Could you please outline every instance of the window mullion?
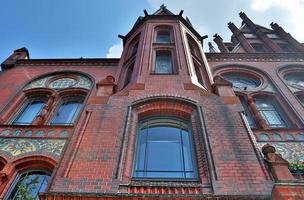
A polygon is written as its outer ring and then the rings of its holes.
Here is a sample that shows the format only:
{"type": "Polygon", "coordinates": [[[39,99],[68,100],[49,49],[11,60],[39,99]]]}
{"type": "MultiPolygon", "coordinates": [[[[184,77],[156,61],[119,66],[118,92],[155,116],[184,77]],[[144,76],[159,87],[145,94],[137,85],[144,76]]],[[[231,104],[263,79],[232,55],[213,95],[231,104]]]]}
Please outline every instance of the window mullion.
{"type": "Polygon", "coordinates": [[[146,138],[145,145],[146,143],[145,147],[144,166],[144,177],[148,176],[147,175],[147,169],[148,155],[147,150],[148,152],[148,144],[149,128],[149,119],[147,122],[146,136],[145,140],[146,138]]]}
{"type": "Polygon", "coordinates": [[[182,160],[183,168],[184,178],[186,178],[185,161],[184,156],[184,149],[182,148],[184,148],[182,135],[182,131],[181,122],[179,121],[180,136],[181,142],[181,146],[182,160]]]}

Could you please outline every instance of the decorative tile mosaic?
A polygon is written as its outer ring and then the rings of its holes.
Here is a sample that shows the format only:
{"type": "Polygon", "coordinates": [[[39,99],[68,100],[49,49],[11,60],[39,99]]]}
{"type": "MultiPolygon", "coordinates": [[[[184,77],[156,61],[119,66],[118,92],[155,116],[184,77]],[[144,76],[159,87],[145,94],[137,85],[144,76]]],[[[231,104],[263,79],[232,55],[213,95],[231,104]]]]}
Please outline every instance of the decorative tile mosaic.
{"type": "Polygon", "coordinates": [[[67,138],[69,135],[69,131],[65,130],[58,131],[54,130],[48,130],[50,131],[42,130],[23,130],[15,129],[17,130],[11,129],[0,130],[0,138],[1,136],[12,137],[19,137],[17,136],[24,137],[52,137],[67,138]]]}
{"type": "Polygon", "coordinates": [[[267,143],[275,147],[277,152],[281,154],[283,158],[289,161],[294,160],[300,160],[304,161],[304,143],[300,142],[259,142],[257,143],[260,149],[267,143]]]}
{"type": "Polygon", "coordinates": [[[72,78],[68,77],[61,78],[53,81],[48,85],[50,79],[56,78],[56,75],[48,76],[34,81],[28,84],[24,89],[43,88],[49,87],[54,89],[73,88],[84,88],[90,90],[92,86],[92,83],[90,79],[84,76],[78,74],[74,74],[77,76],[77,80],[72,78]]]}
{"type": "Polygon", "coordinates": [[[23,139],[9,138],[0,138],[0,150],[1,150],[9,154],[13,157],[20,156],[24,154],[35,152],[51,154],[56,156],[60,156],[66,142],[65,140],[55,139],[27,139],[21,138],[23,139]]]}

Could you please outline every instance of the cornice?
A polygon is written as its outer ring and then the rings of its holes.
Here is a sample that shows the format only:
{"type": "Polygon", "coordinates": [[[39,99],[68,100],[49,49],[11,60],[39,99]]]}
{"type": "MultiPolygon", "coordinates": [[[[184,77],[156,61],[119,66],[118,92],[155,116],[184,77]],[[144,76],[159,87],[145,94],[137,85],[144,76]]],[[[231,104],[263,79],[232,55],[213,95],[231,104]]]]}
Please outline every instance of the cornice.
{"type": "Polygon", "coordinates": [[[74,59],[69,58],[65,59],[64,58],[62,59],[33,59],[19,60],[16,62],[16,66],[58,66],[56,65],[65,66],[118,66],[120,59],[118,58],[86,58],[74,59]]]}
{"type": "Polygon", "coordinates": [[[235,61],[248,62],[246,61],[255,62],[266,62],[264,61],[271,62],[304,62],[304,53],[206,53],[207,60],[210,62],[225,61],[235,61]]]}

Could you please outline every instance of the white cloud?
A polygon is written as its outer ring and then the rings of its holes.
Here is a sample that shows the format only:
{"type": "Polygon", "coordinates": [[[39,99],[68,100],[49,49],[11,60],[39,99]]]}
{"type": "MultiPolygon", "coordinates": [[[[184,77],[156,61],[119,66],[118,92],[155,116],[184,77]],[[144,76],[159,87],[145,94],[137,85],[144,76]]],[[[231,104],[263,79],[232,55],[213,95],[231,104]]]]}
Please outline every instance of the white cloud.
{"type": "Polygon", "coordinates": [[[123,45],[121,41],[120,43],[112,45],[109,49],[107,54],[106,55],[107,58],[120,58],[123,48],[123,45]]]}
{"type": "Polygon", "coordinates": [[[304,17],[304,0],[252,0],[251,5],[251,9],[257,12],[263,12],[270,11],[270,13],[272,9],[279,9],[283,10],[288,13],[286,16],[286,22],[291,25],[289,26],[291,30],[285,30],[292,33],[294,37],[303,42],[304,38],[304,25],[303,21],[304,17]]]}
{"type": "Polygon", "coordinates": [[[299,41],[304,42],[304,0],[229,0],[231,1],[223,0],[204,1],[200,0],[147,0],[153,9],[148,13],[151,13],[158,9],[160,5],[164,3],[168,9],[177,14],[181,9],[185,10],[184,17],[188,16],[194,27],[200,34],[204,35],[208,34],[209,38],[205,41],[212,41],[212,35],[217,33],[226,41],[230,40],[231,33],[226,24],[230,21],[234,22],[239,27],[241,20],[238,15],[239,11],[244,11],[253,22],[269,28],[270,22],[276,22],[299,41]]]}

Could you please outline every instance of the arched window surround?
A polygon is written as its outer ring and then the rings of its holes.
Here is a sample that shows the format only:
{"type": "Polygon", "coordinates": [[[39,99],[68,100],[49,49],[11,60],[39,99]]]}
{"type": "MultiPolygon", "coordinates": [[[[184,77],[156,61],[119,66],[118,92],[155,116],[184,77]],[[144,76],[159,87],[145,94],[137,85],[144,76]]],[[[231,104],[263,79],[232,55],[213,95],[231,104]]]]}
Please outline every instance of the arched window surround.
{"type": "MultiPolygon", "coordinates": [[[[117,173],[117,177],[125,181],[130,181],[133,173],[133,168],[136,144],[136,138],[137,132],[138,122],[146,118],[155,116],[176,117],[189,121],[192,127],[194,141],[193,143],[195,152],[195,156],[197,161],[198,177],[197,181],[199,180],[204,183],[208,183],[209,180],[207,171],[201,170],[206,166],[208,161],[205,157],[204,146],[204,142],[201,137],[200,130],[197,126],[200,122],[199,121],[197,106],[190,101],[185,99],[185,101],[180,98],[168,97],[153,97],[135,101],[129,108],[126,123],[129,123],[129,128],[127,127],[125,135],[127,141],[123,142],[123,149],[127,149],[125,153],[122,152],[120,159],[121,163],[119,166],[117,173]]],[[[171,180],[163,179],[163,181],[169,181],[171,180]]]]}
{"type": "Polygon", "coordinates": [[[245,76],[250,77],[254,79],[259,80],[260,82],[259,86],[250,90],[245,91],[243,90],[238,90],[238,89],[235,91],[249,92],[253,92],[262,90],[266,88],[268,84],[271,84],[271,82],[263,75],[253,70],[241,67],[224,67],[219,70],[215,71],[215,75],[213,76],[219,75],[223,77],[224,77],[225,74],[242,74],[245,76]]]}
{"type": "Polygon", "coordinates": [[[32,156],[27,156],[19,158],[10,162],[7,162],[4,170],[3,171],[7,177],[6,181],[2,183],[1,187],[0,188],[0,194],[1,194],[0,198],[8,197],[9,193],[12,189],[14,182],[18,176],[18,174],[21,174],[27,171],[36,170],[41,170],[47,172],[51,176],[54,171],[55,168],[58,163],[56,160],[50,157],[39,155],[34,155],[32,156]]]}

